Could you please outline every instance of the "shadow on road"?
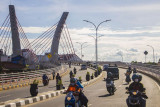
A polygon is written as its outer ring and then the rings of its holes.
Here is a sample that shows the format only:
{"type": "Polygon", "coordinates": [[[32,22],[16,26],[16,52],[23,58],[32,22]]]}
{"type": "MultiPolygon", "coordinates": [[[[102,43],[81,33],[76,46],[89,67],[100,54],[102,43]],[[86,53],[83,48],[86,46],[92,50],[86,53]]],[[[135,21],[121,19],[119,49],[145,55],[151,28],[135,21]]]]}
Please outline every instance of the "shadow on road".
{"type": "Polygon", "coordinates": [[[112,95],[109,94],[104,94],[106,95],[97,96],[100,97],[107,97],[112,95]]]}
{"type": "Polygon", "coordinates": [[[32,98],[32,96],[26,96],[28,97],[23,97],[26,98],[32,98]]]}
{"type": "Polygon", "coordinates": [[[37,86],[40,87],[44,87],[44,85],[39,85],[41,86],[37,86]]]}
{"type": "Polygon", "coordinates": [[[123,85],[130,85],[128,83],[124,83],[123,85]]]}

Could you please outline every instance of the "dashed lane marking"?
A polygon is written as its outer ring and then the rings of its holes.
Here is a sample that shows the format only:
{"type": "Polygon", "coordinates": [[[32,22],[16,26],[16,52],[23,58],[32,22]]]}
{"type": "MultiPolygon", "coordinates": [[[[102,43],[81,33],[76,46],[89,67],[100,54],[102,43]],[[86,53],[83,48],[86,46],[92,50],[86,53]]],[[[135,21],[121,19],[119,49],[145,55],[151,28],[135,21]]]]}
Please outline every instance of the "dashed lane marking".
{"type": "Polygon", "coordinates": [[[2,98],[7,97],[12,95],[4,95],[6,96],[1,96],[0,98],[2,98]]]}
{"type": "Polygon", "coordinates": [[[92,105],[93,104],[89,104],[88,107],[92,105]]]}

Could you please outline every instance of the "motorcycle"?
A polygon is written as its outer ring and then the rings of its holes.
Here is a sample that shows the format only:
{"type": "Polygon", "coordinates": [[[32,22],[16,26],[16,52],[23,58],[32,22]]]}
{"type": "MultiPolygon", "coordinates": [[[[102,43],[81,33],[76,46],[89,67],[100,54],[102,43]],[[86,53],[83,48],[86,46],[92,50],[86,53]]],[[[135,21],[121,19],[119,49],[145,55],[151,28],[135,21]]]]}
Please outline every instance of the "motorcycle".
{"type": "Polygon", "coordinates": [[[114,82],[108,79],[106,79],[106,85],[107,91],[111,94],[109,95],[114,95],[114,93],[116,90],[114,84],[114,82]]]}
{"type": "MultiPolygon", "coordinates": [[[[137,90],[133,90],[131,91],[126,92],[126,93],[131,95],[128,97],[129,104],[129,107],[142,107],[141,100],[142,99],[146,100],[148,97],[143,93],[137,90]]],[[[128,90],[128,87],[126,87],[126,90],[128,90]]]]}
{"type": "Polygon", "coordinates": [[[74,74],[78,73],[77,72],[75,68],[74,70],[74,74]]]}
{"type": "Polygon", "coordinates": [[[43,79],[43,85],[46,86],[49,84],[49,79],[43,79]]]}
{"type": "Polygon", "coordinates": [[[65,107],[83,107],[85,106],[81,105],[81,103],[79,99],[79,96],[74,97],[76,96],[74,96],[72,91],[68,93],[65,98],[65,107]],[[78,101],[75,100],[78,99],[78,101]],[[76,97],[77,97],[77,98],[76,99],[76,97]]]}
{"type": "Polygon", "coordinates": [[[126,77],[125,81],[129,84],[129,82],[131,82],[130,76],[128,75],[126,75],[126,77]]]}

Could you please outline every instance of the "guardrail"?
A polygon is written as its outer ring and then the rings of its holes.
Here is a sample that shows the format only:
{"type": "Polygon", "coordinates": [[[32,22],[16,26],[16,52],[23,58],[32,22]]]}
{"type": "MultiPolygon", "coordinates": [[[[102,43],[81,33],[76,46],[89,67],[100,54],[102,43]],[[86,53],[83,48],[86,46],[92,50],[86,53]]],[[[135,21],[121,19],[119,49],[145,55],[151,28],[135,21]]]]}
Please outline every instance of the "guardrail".
{"type": "MultiPolygon", "coordinates": [[[[137,65],[131,65],[132,68],[136,68],[138,72],[139,72],[148,76],[152,78],[156,81],[157,81],[157,82],[160,86],[160,70],[158,69],[154,69],[149,67],[137,65]]],[[[119,66],[123,68],[128,68],[128,65],[123,63],[121,64],[116,64],[119,66]]]]}
{"type": "Polygon", "coordinates": [[[160,84],[160,70],[158,70],[146,67],[143,66],[133,65],[132,66],[138,69],[138,71],[148,76],[149,76],[158,82],[159,86],[160,84]]]}
{"type": "Polygon", "coordinates": [[[0,74],[0,84],[2,89],[7,85],[11,86],[16,85],[22,84],[29,83],[29,84],[33,82],[34,78],[35,79],[41,80],[43,74],[48,74],[46,75],[52,76],[50,75],[54,72],[56,72],[63,68],[63,70],[65,70],[66,72],[67,67],[63,65],[63,67],[61,66],[49,69],[34,71],[21,72],[15,73],[4,74],[0,74]]]}

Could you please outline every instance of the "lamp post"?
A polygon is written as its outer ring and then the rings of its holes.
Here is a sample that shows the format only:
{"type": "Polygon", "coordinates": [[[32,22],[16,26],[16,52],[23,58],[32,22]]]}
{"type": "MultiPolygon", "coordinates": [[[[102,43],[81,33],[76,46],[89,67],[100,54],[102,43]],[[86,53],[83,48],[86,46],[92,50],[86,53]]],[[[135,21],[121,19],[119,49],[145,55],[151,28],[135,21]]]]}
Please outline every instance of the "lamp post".
{"type": "Polygon", "coordinates": [[[121,56],[122,60],[123,63],[123,55],[121,54],[117,54],[121,56]]]}
{"type": "Polygon", "coordinates": [[[95,27],[96,33],[95,43],[95,47],[96,61],[96,69],[97,67],[98,57],[97,44],[97,38],[98,34],[97,36],[98,32],[98,29],[101,24],[108,21],[112,21],[110,20],[106,20],[101,22],[96,26],[93,22],[86,20],[82,20],[89,23],[90,23],[95,27]]]}
{"type": "Polygon", "coordinates": [[[155,62],[154,50],[153,46],[149,45],[146,45],[152,48],[153,50],[153,62],[155,62]]]}
{"type": "Polygon", "coordinates": [[[81,45],[81,60],[82,58],[82,49],[84,44],[88,42],[79,43],[81,42],[75,42],[81,45]]]}

